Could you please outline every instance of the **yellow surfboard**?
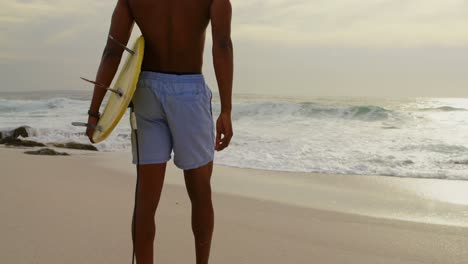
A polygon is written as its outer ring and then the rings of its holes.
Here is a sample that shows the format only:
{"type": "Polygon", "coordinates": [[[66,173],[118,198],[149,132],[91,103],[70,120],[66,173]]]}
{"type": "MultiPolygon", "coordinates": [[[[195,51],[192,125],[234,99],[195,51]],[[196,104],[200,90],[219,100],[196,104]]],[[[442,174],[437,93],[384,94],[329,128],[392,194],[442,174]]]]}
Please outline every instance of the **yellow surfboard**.
{"type": "Polygon", "coordinates": [[[122,69],[121,69],[114,87],[115,92],[112,92],[108,100],[97,126],[99,129],[95,130],[92,138],[95,143],[99,143],[106,139],[117,125],[125,113],[133,97],[138,81],[144,54],[145,44],[143,36],[140,36],[135,42],[132,49],[133,54],[129,54],[122,69]]]}

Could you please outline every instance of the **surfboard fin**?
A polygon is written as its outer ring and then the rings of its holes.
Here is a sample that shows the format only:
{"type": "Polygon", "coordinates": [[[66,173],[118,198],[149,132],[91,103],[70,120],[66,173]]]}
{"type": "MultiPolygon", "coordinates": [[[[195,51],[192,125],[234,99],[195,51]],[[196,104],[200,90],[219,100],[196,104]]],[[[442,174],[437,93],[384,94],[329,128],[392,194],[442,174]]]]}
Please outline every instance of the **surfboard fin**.
{"type": "Polygon", "coordinates": [[[123,48],[132,55],[136,54],[135,53],[134,51],[127,47],[123,44],[121,43],[112,36],[110,35],[108,35],[109,39],[110,39],[116,43],[118,45],[123,48]]]}
{"type": "Polygon", "coordinates": [[[86,128],[90,127],[101,132],[103,131],[101,126],[92,126],[86,123],[80,122],[72,122],[73,127],[74,126],[81,127],[88,127],[86,128]]]}
{"type": "Polygon", "coordinates": [[[121,89],[114,89],[101,84],[97,83],[94,81],[81,77],[79,78],[85,81],[93,84],[97,86],[98,87],[105,89],[112,92],[116,94],[120,97],[124,96],[123,95],[123,93],[121,89]]]}

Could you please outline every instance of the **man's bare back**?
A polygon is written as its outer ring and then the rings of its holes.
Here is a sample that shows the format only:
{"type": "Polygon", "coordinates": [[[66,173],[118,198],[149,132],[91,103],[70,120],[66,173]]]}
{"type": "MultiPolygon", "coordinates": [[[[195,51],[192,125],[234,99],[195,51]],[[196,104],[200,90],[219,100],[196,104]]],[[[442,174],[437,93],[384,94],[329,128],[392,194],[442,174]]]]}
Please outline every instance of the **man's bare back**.
{"type": "Polygon", "coordinates": [[[136,23],[139,27],[145,37],[146,46],[144,59],[142,69],[146,71],[181,73],[201,73],[206,29],[210,20],[210,14],[211,0],[185,0],[179,1],[157,0],[128,0],[129,6],[136,23]]]}

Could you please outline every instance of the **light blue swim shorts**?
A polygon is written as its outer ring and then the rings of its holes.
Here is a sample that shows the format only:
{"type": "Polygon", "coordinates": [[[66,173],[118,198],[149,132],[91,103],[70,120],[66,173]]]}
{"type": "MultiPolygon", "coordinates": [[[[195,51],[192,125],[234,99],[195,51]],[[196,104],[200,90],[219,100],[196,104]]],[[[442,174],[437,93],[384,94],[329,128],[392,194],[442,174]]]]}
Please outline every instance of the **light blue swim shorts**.
{"type": "MultiPolygon", "coordinates": [[[[165,163],[170,160],[172,151],[174,152],[174,164],[181,169],[186,170],[198,168],[207,164],[213,160],[215,149],[215,139],[211,103],[212,93],[201,74],[177,75],[143,71],[140,75],[139,81],[133,99],[134,109],[136,117],[140,164],[158,164],[165,163]]],[[[133,164],[137,164],[136,145],[135,136],[132,132],[132,144],[133,164]]]]}

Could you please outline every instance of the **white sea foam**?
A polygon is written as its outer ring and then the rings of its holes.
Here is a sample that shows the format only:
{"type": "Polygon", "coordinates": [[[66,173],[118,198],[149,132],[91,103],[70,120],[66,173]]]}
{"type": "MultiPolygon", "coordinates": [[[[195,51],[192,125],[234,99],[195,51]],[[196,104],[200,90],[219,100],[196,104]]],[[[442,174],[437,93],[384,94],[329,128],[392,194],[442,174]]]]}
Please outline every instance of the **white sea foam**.
{"type": "MultiPolygon", "coordinates": [[[[271,99],[247,97],[235,100],[233,114],[235,133],[231,147],[216,155],[216,163],[239,167],[292,171],[350,174],[386,175],[404,177],[418,177],[460,179],[468,180],[468,132],[468,100],[460,99],[417,99],[385,100],[357,98],[319,98],[303,101],[280,98],[271,99]]],[[[88,143],[83,128],[72,127],[71,122],[76,121],[86,122],[86,110],[89,106],[89,101],[72,99],[68,97],[31,99],[23,98],[2,98],[0,93],[0,130],[9,130],[22,125],[31,126],[32,139],[47,143],[73,141],[88,143]]],[[[102,151],[121,151],[130,149],[130,128],[127,114],[109,139],[96,146],[102,151]]],[[[219,112],[219,103],[213,102],[214,118],[219,112]]]]}

